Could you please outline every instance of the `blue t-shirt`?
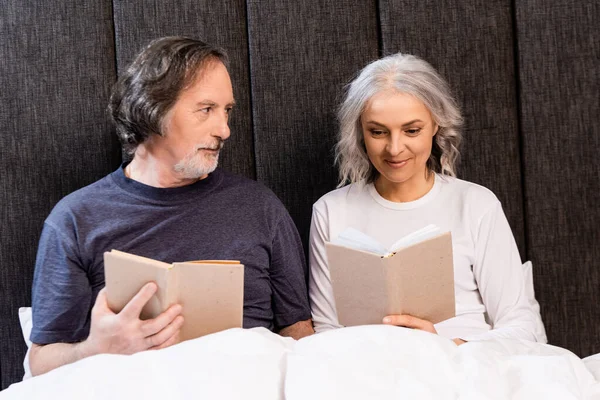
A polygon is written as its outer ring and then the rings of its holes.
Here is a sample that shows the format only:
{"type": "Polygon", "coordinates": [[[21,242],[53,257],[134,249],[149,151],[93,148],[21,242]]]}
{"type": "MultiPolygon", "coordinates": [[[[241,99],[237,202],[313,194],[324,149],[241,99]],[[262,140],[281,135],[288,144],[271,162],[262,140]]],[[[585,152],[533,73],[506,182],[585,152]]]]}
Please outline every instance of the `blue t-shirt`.
{"type": "Polygon", "coordinates": [[[286,209],[275,195],[260,183],[217,169],[206,178],[188,186],[176,188],[155,188],[127,178],[124,174],[123,167],[102,179],[67,196],[58,203],[45,222],[38,248],[32,294],[33,322],[31,341],[38,344],[83,341],[89,334],[91,309],[98,293],[105,284],[104,276],[103,253],[114,249],[170,263],[180,261],[204,259],[238,259],[245,265],[244,280],[244,328],[264,327],[273,331],[311,317],[305,279],[306,265],[298,232],[286,209]]]}

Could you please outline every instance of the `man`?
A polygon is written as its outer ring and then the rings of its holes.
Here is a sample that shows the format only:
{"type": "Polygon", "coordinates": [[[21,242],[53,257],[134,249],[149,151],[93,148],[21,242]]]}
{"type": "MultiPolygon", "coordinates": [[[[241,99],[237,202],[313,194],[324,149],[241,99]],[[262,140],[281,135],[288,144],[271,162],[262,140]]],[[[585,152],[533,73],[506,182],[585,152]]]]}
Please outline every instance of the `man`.
{"type": "Polygon", "coordinates": [[[259,183],[217,169],[219,151],[230,135],[228,120],[234,101],[225,52],[219,49],[190,38],[170,37],[156,40],[142,51],[119,79],[112,93],[109,108],[125,150],[133,155],[133,159],[108,176],[67,196],[59,202],[45,222],[38,250],[33,287],[33,323],[30,365],[34,376],[94,354],[105,353],[131,354],[142,350],[163,348],[175,343],[183,319],[180,305],[174,305],[154,319],[142,321],[139,317],[142,308],[156,291],[156,285],[148,282],[118,315],[108,308],[104,291],[103,252],[115,249],[168,262],[201,259],[238,259],[245,265],[244,328],[264,327],[297,339],[313,333],[304,275],[304,257],[298,233],[288,213],[275,195],[259,183]]]}

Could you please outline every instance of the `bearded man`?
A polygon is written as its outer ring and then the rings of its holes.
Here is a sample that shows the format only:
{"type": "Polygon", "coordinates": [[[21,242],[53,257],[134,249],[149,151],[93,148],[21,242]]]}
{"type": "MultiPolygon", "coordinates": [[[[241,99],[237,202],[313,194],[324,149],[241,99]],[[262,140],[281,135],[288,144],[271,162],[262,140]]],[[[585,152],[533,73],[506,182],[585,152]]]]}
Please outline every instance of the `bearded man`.
{"type": "Polygon", "coordinates": [[[313,333],[305,279],[305,259],[297,230],[286,209],[275,195],[260,183],[217,169],[219,152],[230,135],[229,116],[235,104],[225,51],[200,41],[182,37],[168,37],[153,41],[135,59],[118,80],[111,96],[109,109],[123,148],[134,157],[108,176],[63,198],[55,207],[44,223],[37,256],[33,287],[33,323],[30,362],[32,373],[36,375],[94,354],[106,353],[129,354],[144,350],[164,348],[175,343],[182,323],[181,306],[176,304],[154,319],[140,320],[140,312],[158,288],[154,282],[147,283],[122,311],[116,314],[106,304],[103,253],[115,249],[166,262],[206,259],[236,259],[244,263],[244,328],[263,327],[297,339],[313,333]]]}

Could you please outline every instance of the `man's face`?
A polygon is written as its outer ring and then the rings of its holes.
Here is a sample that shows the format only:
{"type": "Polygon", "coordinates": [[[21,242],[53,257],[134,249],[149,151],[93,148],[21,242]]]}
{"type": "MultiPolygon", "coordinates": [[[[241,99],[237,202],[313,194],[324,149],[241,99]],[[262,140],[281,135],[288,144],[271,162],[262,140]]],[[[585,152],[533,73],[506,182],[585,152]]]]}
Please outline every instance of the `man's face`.
{"type": "Polygon", "coordinates": [[[177,100],[165,117],[163,124],[163,136],[154,136],[155,142],[155,148],[159,150],[160,157],[173,166],[173,170],[181,178],[190,179],[204,178],[217,167],[219,154],[224,142],[230,135],[228,123],[229,115],[234,104],[232,85],[226,68],[219,60],[207,64],[191,84],[181,92],[177,100]]]}

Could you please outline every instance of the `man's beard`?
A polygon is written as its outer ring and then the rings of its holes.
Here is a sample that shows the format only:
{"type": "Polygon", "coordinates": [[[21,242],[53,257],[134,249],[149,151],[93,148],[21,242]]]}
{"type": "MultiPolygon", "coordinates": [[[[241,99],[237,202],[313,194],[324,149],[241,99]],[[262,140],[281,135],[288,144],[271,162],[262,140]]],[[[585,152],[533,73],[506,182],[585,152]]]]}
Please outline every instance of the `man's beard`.
{"type": "Polygon", "coordinates": [[[197,145],[194,150],[189,153],[180,161],[174,165],[174,171],[178,173],[183,179],[197,179],[211,173],[217,168],[219,155],[224,143],[221,139],[215,142],[197,145]],[[215,155],[204,152],[203,149],[219,150],[215,155]]]}

